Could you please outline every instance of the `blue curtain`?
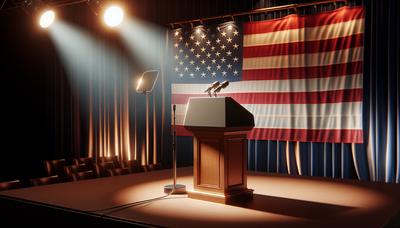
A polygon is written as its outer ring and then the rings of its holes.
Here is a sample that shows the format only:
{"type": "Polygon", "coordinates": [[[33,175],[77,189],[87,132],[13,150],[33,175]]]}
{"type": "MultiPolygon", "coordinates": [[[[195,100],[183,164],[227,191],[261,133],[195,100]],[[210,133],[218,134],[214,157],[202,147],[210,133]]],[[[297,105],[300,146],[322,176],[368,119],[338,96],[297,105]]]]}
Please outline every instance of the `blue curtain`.
{"type": "Polygon", "coordinates": [[[293,175],[303,175],[320,176],[336,178],[357,178],[361,180],[382,181],[386,182],[399,183],[400,179],[400,151],[399,88],[400,79],[399,62],[400,24],[398,14],[399,5],[398,1],[387,1],[369,1],[365,2],[366,12],[364,49],[364,102],[363,106],[364,144],[303,143],[293,142],[261,141],[250,141],[248,146],[249,170],[285,173],[293,175]]]}
{"type": "MultiPolygon", "coordinates": [[[[399,63],[400,23],[398,14],[399,4],[397,0],[388,0],[378,1],[368,0],[361,3],[366,7],[364,53],[364,95],[363,114],[364,144],[324,143],[311,143],[276,141],[250,140],[248,146],[248,170],[281,173],[286,173],[292,175],[302,175],[349,179],[354,178],[362,180],[381,181],[395,183],[400,183],[400,147],[399,90],[400,86],[399,63]]],[[[189,151],[191,146],[192,137],[180,137],[178,141],[179,160],[181,165],[189,164],[193,157],[189,151]]],[[[256,16],[252,20],[260,20],[278,18],[292,12],[273,12],[256,16]]],[[[317,8],[305,9],[297,13],[307,14],[334,9],[343,5],[331,5],[317,8]]],[[[350,4],[360,4],[355,1],[350,4]]]]}

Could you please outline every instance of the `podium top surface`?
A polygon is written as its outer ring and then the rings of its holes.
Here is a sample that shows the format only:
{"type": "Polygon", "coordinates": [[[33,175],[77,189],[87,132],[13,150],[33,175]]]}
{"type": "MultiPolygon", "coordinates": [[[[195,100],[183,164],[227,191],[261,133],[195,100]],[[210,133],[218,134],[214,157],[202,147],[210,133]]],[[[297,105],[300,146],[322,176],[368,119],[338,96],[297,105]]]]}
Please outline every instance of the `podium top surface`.
{"type": "Polygon", "coordinates": [[[245,127],[250,129],[254,127],[254,118],[252,114],[245,108],[230,97],[218,97],[214,98],[206,97],[193,97],[188,99],[189,100],[185,116],[184,123],[184,127],[201,127],[224,128],[228,128],[232,127],[236,128],[245,127]]]}

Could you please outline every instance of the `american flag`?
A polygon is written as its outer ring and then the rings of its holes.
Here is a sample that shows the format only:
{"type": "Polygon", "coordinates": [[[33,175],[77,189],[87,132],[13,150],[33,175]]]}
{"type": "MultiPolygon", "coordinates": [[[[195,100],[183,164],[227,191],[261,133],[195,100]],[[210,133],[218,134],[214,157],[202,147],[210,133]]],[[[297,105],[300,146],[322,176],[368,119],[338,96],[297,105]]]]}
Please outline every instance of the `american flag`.
{"type": "Polygon", "coordinates": [[[230,80],[230,85],[219,95],[232,97],[250,111],[255,116],[255,127],[248,135],[249,139],[293,141],[363,143],[362,119],[363,79],[362,71],[363,60],[364,9],[360,7],[343,7],[334,11],[304,16],[295,14],[279,19],[264,21],[244,23],[241,29],[233,24],[224,24],[216,29],[201,27],[189,31],[179,30],[173,31],[174,51],[174,73],[175,79],[172,85],[172,103],[177,105],[177,135],[191,135],[182,127],[187,102],[189,97],[207,96],[203,92],[212,81],[230,80]]]}

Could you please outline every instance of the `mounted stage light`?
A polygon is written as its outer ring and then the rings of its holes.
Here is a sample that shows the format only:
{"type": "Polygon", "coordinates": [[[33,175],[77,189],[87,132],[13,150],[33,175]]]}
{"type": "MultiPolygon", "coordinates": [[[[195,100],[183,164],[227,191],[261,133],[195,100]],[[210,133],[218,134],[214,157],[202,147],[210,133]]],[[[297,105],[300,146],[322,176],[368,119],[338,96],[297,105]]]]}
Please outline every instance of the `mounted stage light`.
{"type": "Polygon", "coordinates": [[[52,25],[56,18],[56,13],[47,5],[42,1],[40,0],[26,0],[24,3],[25,8],[27,13],[32,15],[35,18],[37,18],[39,26],[42,28],[48,28],[52,25]]]}
{"type": "Polygon", "coordinates": [[[52,10],[45,10],[41,15],[39,19],[39,24],[42,28],[46,28],[50,27],[53,23],[55,19],[55,12],[52,10]]]}
{"type": "Polygon", "coordinates": [[[121,24],[122,22],[124,17],[124,13],[121,7],[116,5],[112,5],[108,7],[107,7],[103,15],[103,19],[106,25],[110,27],[115,27],[121,24]]]}

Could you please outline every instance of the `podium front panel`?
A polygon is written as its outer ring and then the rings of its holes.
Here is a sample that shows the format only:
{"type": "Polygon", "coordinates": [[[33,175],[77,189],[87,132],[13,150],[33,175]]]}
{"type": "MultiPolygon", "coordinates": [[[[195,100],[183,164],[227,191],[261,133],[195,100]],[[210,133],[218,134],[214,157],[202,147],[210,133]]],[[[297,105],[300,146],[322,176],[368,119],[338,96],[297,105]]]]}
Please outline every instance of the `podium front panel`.
{"type": "Polygon", "coordinates": [[[198,154],[199,158],[200,167],[199,168],[199,186],[218,189],[221,187],[220,178],[220,144],[219,140],[215,139],[207,139],[199,141],[199,145],[201,153],[198,154]]]}

